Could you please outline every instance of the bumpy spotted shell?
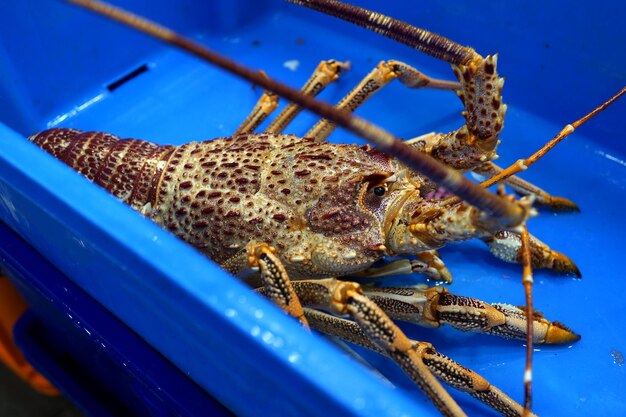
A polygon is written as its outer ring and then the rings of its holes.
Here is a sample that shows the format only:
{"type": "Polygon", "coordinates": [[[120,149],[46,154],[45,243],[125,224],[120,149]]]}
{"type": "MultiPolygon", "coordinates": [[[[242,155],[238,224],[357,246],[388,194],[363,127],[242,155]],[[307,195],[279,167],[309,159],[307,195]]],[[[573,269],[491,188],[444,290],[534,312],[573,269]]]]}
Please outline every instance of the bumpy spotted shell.
{"type": "Polygon", "coordinates": [[[371,193],[371,179],[394,172],[398,169],[396,161],[368,147],[319,143],[289,135],[244,135],[176,146],[162,146],[142,140],[122,139],[106,133],[86,132],[70,129],[51,129],[32,136],[31,141],[198,249],[233,273],[238,273],[247,268],[245,246],[250,242],[265,242],[275,247],[293,278],[319,277],[348,274],[365,268],[382,256],[378,249],[385,241],[381,225],[384,215],[382,200],[371,193]]]}

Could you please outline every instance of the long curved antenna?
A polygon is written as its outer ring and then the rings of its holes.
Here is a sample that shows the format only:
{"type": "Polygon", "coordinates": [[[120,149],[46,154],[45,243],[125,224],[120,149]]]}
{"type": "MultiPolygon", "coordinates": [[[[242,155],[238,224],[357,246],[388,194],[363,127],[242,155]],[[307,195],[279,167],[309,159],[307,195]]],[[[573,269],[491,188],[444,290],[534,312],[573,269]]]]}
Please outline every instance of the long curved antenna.
{"type": "Polygon", "coordinates": [[[504,180],[526,169],[540,159],[564,139],[576,130],[580,126],[604,110],[615,101],[626,93],[626,85],[617,93],[590,112],[574,122],[563,127],[561,131],[532,155],[525,159],[520,159],[496,175],[482,182],[480,186],[487,187],[504,180]]]}
{"type": "Polygon", "coordinates": [[[400,42],[434,57],[456,65],[466,65],[480,56],[472,48],[461,45],[441,36],[387,16],[358,7],[333,0],[287,0],[288,2],[303,6],[341,19],[371,30],[396,41],[400,42]]]}
{"type": "Polygon", "coordinates": [[[383,129],[362,119],[343,111],[339,111],[329,104],[314,99],[286,85],[273,80],[218,54],[199,44],[153,22],[102,2],[90,0],[67,0],[69,3],[80,6],[143,32],[186,51],[227,71],[277,94],[331,121],[377,146],[380,150],[393,156],[415,171],[419,172],[494,218],[503,229],[509,229],[521,225],[528,218],[529,212],[525,207],[502,199],[463,177],[459,172],[448,167],[429,156],[407,145],[402,141],[383,129]]]}
{"type": "MultiPolygon", "coordinates": [[[[532,291],[533,281],[532,266],[530,250],[529,233],[525,224],[521,234],[523,270],[522,281],[525,292],[525,303],[526,317],[531,318],[534,317],[532,291]]],[[[532,322],[529,318],[527,326],[526,349],[526,359],[524,377],[524,411],[522,417],[526,417],[531,413],[532,397],[532,366],[533,350],[534,328],[532,322]]]]}

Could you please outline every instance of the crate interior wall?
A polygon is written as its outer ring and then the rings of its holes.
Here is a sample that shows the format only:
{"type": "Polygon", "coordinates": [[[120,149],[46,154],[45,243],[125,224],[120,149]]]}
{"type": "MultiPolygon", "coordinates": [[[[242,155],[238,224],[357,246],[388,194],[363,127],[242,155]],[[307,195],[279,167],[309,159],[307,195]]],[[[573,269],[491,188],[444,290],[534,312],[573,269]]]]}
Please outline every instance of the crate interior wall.
{"type": "MultiPolygon", "coordinates": [[[[385,359],[361,350],[357,351],[393,383],[393,387],[317,335],[306,332],[274,308],[191,249],[24,140],[29,134],[53,126],[110,132],[117,135],[175,144],[230,135],[252,107],[261,91],[198,60],[131,31],[58,2],[28,0],[4,5],[0,26],[0,219],[97,303],[105,307],[229,409],[241,415],[321,415],[340,410],[343,415],[437,415],[436,411],[398,370],[385,359]]],[[[618,319],[624,291],[621,240],[625,230],[621,209],[626,201],[626,149],[624,142],[626,103],[622,100],[579,130],[523,176],[552,193],[571,198],[581,206],[581,213],[555,215],[544,211],[528,224],[533,234],[576,260],[585,278],[579,281],[536,270],[535,307],[571,326],[584,337],[573,346],[537,347],[535,354],[534,409],[542,415],[620,415],[626,409],[623,352],[626,347],[626,325],[618,319]]],[[[499,52],[499,71],[506,79],[503,98],[510,106],[499,152],[502,166],[531,153],[566,124],[578,118],[622,87],[626,80],[626,31],[619,17],[626,11],[625,4],[604,0],[588,3],[526,1],[492,2],[483,0],[442,2],[362,1],[357,4],[403,19],[475,48],[481,54],[499,52]]],[[[116,3],[179,30],[212,48],[294,86],[301,85],[321,59],[351,60],[353,70],[322,94],[321,99],[335,102],[381,59],[401,59],[431,75],[451,79],[449,66],[349,24],[279,1],[193,1],[161,2],[130,0],[116,3]]],[[[410,91],[392,83],[357,112],[405,139],[433,131],[450,131],[462,124],[460,103],[454,95],[436,91],[410,91]]],[[[524,349],[522,342],[504,341],[485,336],[404,326],[411,337],[432,342],[440,351],[476,370],[521,402],[524,349]]],[[[487,300],[523,304],[520,267],[493,260],[479,241],[446,247],[440,252],[455,278],[450,291],[487,300]]],[[[294,122],[289,132],[302,135],[316,118],[306,112],[294,122]]],[[[485,411],[481,405],[460,394],[453,394],[470,414],[485,411]]],[[[361,142],[345,132],[335,132],[332,141],[361,142]]],[[[404,277],[402,282],[423,283],[421,277],[404,277]]]]}

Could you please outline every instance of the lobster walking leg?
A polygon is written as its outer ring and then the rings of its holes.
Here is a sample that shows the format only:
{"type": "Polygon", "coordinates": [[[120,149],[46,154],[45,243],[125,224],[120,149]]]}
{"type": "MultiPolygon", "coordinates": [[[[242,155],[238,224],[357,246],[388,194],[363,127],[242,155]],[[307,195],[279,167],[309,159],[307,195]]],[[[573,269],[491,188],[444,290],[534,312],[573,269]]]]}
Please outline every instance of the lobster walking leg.
{"type": "MultiPolygon", "coordinates": [[[[336,106],[337,109],[344,111],[353,112],[378,91],[394,79],[398,79],[405,86],[411,88],[430,88],[452,90],[458,88],[459,84],[455,82],[440,80],[429,77],[412,67],[402,62],[393,60],[380,62],[375,68],[360,81],[358,85],[343,98],[340,101],[336,106]]],[[[311,137],[320,142],[324,141],[336,128],[335,124],[326,119],[322,119],[311,128],[305,135],[305,137],[311,137]]]]}
{"type": "Polygon", "coordinates": [[[360,286],[356,283],[340,281],[332,278],[322,280],[293,282],[294,288],[304,305],[327,310],[337,314],[348,314],[354,319],[369,342],[384,352],[398,364],[405,372],[426,394],[440,411],[446,416],[465,416],[465,414],[433,375],[425,364],[424,350],[429,344],[414,344],[376,304],[363,295],[360,286]]]}
{"type": "MultiPolygon", "coordinates": [[[[325,61],[321,61],[311,76],[302,88],[301,92],[312,97],[316,96],[330,84],[338,79],[341,73],[349,69],[350,66],[348,62],[339,62],[332,59],[325,61]]],[[[234,133],[234,135],[242,133],[251,133],[277,108],[278,102],[278,95],[266,89],[263,94],[259,99],[250,113],[234,133]]],[[[300,107],[290,102],[281,112],[265,131],[265,133],[281,133],[286,127],[301,111],[300,107]]]]}
{"type": "Polygon", "coordinates": [[[447,283],[452,283],[452,277],[442,260],[440,256],[436,250],[422,251],[416,255],[417,259],[412,260],[406,259],[399,259],[389,262],[382,266],[372,267],[356,275],[360,278],[378,278],[397,275],[406,275],[414,273],[420,273],[435,281],[443,281],[447,283]]]}
{"type": "MultiPolygon", "coordinates": [[[[469,394],[505,416],[517,417],[522,416],[523,410],[522,406],[516,402],[496,387],[490,384],[486,379],[470,369],[465,367],[448,357],[436,351],[434,347],[427,343],[411,340],[414,349],[423,359],[423,363],[435,376],[448,385],[458,390],[469,394]]],[[[387,353],[370,342],[358,324],[352,321],[327,314],[313,309],[305,308],[305,314],[312,327],[321,332],[356,344],[378,352],[385,355],[387,353]]],[[[528,416],[535,416],[531,412],[528,416]]]]}
{"type": "MultiPolygon", "coordinates": [[[[531,262],[533,268],[544,268],[553,270],[560,273],[573,274],[580,278],[582,274],[575,263],[565,255],[552,249],[547,245],[533,236],[529,236],[530,246],[531,262]]],[[[492,254],[505,262],[516,263],[522,263],[522,241],[519,233],[511,231],[500,231],[490,236],[483,239],[492,254]]]]}
{"type": "Polygon", "coordinates": [[[278,107],[278,95],[266,90],[259,99],[250,113],[242,123],[235,131],[232,136],[252,132],[278,107]]]}
{"type": "MultiPolygon", "coordinates": [[[[566,198],[551,195],[535,185],[516,176],[511,176],[503,182],[514,190],[519,194],[524,195],[531,195],[535,196],[535,206],[547,206],[552,210],[557,212],[566,211],[580,211],[579,207],[572,201],[566,198]]],[[[473,170],[475,173],[487,177],[491,177],[499,174],[504,170],[492,162],[488,162],[473,170]]]]}
{"type": "Polygon", "coordinates": [[[262,282],[264,286],[264,294],[282,309],[290,315],[294,317],[304,326],[308,328],[308,324],[303,312],[301,303],[294,290],[288,275],[284,267],[274,253],[275,249],[264,243],[251,242],[247,245],[246,250],[248,255],[250,266],[254,268],[259,268],[262,282]]]}
{"type": "MultiPolygon", "coordinates": [[[[427,327],[439,327],[446,324],[458,330],[469,332],[478,332],[508,338],[526,340],[528,317],[522,308],[506,304],[497,303],[491,304],[469,297],[452,294],[445,287],[437,286],[425,289],[413,288],[365,288],[364,293],[394,319],[409,322],[427,327]]],[[[556,344],[569,343],[578,341],[581,337],[559,322],[545,319],[542,314],[535,312],[532,318],[532,324],[534,331],[534,339],[535,343],[556,344]]]]}
{"type": "MultiPolygon", "coordinates": [[[[349,62],[341,62],[331,59],[332,60],[322,61],[318,66],[302,88],[301,92],[312,97],[316,96],[330,84],[338,79],[340,75],[351,68],[349,62]]],[[[265,131],[267,133],[282,133],[295,117],[301,112],[302,108],[294,103],[289,103],[272,122],[265,131]]]]}

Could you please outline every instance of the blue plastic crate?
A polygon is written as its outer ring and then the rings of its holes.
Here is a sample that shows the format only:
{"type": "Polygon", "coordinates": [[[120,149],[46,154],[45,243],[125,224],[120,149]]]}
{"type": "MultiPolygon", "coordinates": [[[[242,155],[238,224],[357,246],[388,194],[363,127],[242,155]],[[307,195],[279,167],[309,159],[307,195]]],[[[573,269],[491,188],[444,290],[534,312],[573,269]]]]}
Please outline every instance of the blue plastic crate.
{"type": "MultiPolygon", "coordinates": [[[[82,291],[73,296],[102,305],[231,411],[243,415],[438,415],[403,375],[383,357],[357,350],[394,383],[393,387],[314,334],[310,334],[194,251],[25,141],[23,137],[50,126],[108,131],[119,136],[144,138],[160,143],[177,143],[229,135],[252,107],[260,93],[244,82],[133,32],[55,1],[27,1],[6,4],[0,17],[0,210],[0,219],[82,291]],[[116,82],[134,72],[139,75],[120,85],[116,82]]],[[[580,281],[536,271],[535,305],[550,317],[563,320],[584,336],[574,346],[538,347],[535,353],[535,410],[542,415],[623,415],[626,411],[626,372],[618,357],[626,348],[626,326],[619,318],[624,308],[623,252],[626,156],[624,110],[624,99],[574,134],[524,176],[550,192],[575,199],[583,213],[558,215],[546,213],[530,222],[531,232],[577,261],[585,277],[580,281]]],[[[495,3],[484,0],[422,3],[362,1],[358,4],[414,23],[476,48],[480,53],[500,52],[499,69],[507,80],[504,92],[509,109],[500,152],[504,164],[531,153],[564,125],[576,119],[626,84],[626,32],[620,18],[626,10],[624,4],[597,0],[592,6],[569,2],[512,1],[495,3]]],[[[321,59],[351,60],[354,69],[322,95],[323,100],[336,101],[381,59],[399,58],[434,76],[452,78],[448,66],[361,29],[279,1],[161,2],[135,0],[118,3],[192,36],[211,47],[297,87],[301,85],[321,59]]],[[[461,124],[459,99],[442,91],[407,91],[399,85],[390,85],[357,112],[406,139],[431,131],[450,131],[461,124]]],[[[441,351],[477,371],[521,401],[524,344],[443,329],[436,331],[404,326],[411,337],[433,342],[441,351]]],[[[488,300],[523,304],[519,267],[494,260],[479,243],[470,242],[448,247],[440,252],[455,278],[451,291],[488,300]]],[[[470,415],[487,411],[466,396],[453,393],[470,415]]],[[[303,113],[290,132],[303,134],[315,118],[303,113]]],[[[332,140],[355,141],[350,135],[337,131],[332,140]]],[[[100,322],[95,315],[89,324],[97,336],[100,322]]],[[[125,345],[112,339],[111,343],[122,353],[125,345]]],[[[77,324],[68,318],[65,326],[72,329],[77,324]]],[[[63,313],[64,305],[52,304],[63,313]]]]}

